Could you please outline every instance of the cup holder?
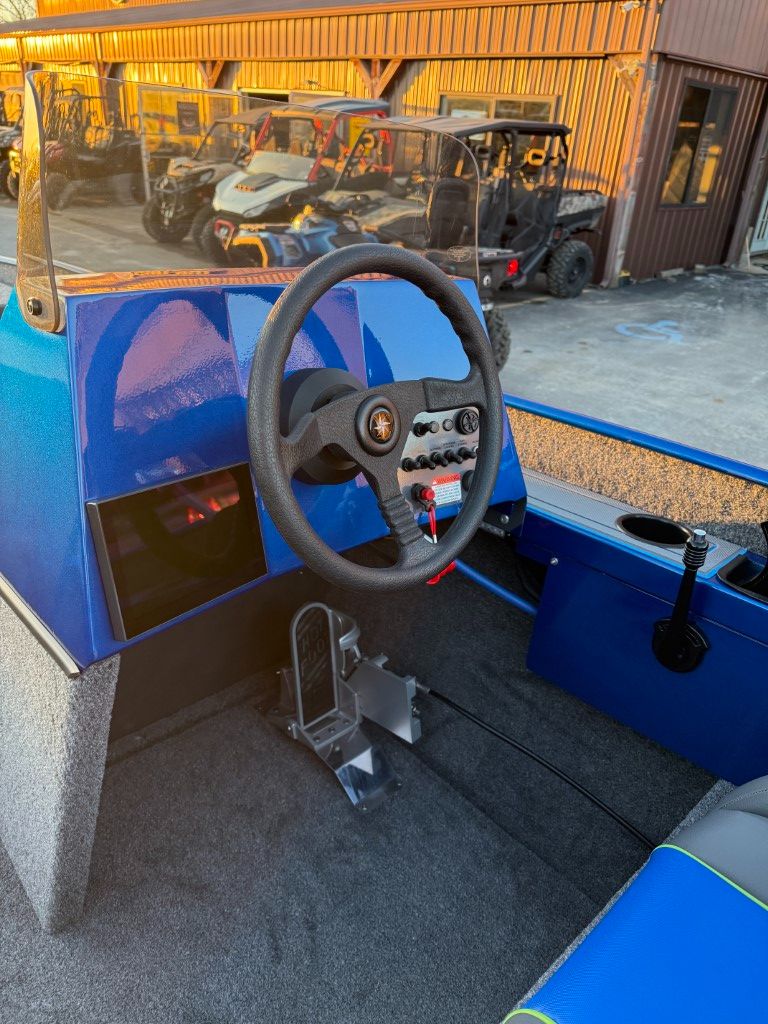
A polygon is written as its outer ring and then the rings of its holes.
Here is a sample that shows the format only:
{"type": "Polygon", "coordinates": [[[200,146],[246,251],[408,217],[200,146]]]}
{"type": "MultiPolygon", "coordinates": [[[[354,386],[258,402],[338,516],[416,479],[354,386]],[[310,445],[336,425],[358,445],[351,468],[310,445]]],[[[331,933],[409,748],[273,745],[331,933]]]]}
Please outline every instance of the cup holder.
{"type": "Polygon", "coordinates": [[[620,516],[616,521],[619,528],[629,535],[647,543],[670,547],[676,547],[683,546],[691,536],[691,531],[686,527],[672,520],[654,515],[630,513],[620,516]]]}

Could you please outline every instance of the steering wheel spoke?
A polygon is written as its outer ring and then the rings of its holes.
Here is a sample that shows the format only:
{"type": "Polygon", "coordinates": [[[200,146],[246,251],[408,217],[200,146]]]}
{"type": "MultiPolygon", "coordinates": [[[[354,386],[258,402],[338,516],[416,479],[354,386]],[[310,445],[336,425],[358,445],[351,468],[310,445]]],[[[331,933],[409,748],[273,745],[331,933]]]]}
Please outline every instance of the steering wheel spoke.
{"type": "Polygon", "coordinates": [[[375,476],[365,473],[375,493],[382,517],[399,549],[398,564],[411,563],[418,552],[423,550],[428,553],[423,532],[415,520],[412,508],[400,490],[394,467],[389,467],[389,471],[383,480],[384,473],[380,473],[375,476]]]}
{"type": "Polygon", "coordinates": [[[348,458],[362,465],[364,454],[355,436],[354,419],[359,402],[359,393],[344,395],[304,416],[287,436],[280,437],[282,463],[289,476],[293,476],[302,465],[319,454],[325,448],[331,446],[341,450],[348,458]]]}
{"type": "Polygon", "coordinates": [[[323,423],[322,419],[313,412],[303,416],[288,437],[281,437],[281,461],[288,476],[292,477],[301,466],[317,455],[325,446],[323,423]]]}
{"type": "Polygon", "coordinates": [[[462,380],[451,380],[439,378],[427,378],[420,382],[423,389],[424,403],[423,410],[430,412],[438,412],[464,406],[474,406],[485,411],[487,407],[487,401],[485,387],[480,372],[476,367],[472,367],[467,377],[462,380]]]}

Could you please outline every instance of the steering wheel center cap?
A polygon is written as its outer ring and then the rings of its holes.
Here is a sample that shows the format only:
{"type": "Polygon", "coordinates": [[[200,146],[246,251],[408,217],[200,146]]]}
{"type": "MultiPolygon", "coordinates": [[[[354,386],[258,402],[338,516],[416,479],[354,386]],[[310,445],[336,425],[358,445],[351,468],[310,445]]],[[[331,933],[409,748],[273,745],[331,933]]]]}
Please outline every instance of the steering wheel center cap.
{"type": "Polygon", "coordinates": [[[356,432],[361,445],[369,454],[382,455],[391,452],[399,440],[401,432],[400,416],[396,407],[387,396],[374,394],[361,404],[356,414],[356,432]]]}

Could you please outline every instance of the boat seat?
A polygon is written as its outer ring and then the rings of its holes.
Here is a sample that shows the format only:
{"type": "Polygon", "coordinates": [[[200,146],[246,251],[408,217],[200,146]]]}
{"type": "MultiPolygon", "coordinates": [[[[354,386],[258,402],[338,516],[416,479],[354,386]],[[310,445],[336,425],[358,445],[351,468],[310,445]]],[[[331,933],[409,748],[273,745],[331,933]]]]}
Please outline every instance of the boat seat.
{"type": "Polygon", "coordinates": [[[602,919],[525,1005],[504,1019],[512,1024],[719,1024],[742,1024],[766,1019],[765,984],[768,959],[768,776],[733,790],[706,815],[655,850],[639,874],[602,919]]]}

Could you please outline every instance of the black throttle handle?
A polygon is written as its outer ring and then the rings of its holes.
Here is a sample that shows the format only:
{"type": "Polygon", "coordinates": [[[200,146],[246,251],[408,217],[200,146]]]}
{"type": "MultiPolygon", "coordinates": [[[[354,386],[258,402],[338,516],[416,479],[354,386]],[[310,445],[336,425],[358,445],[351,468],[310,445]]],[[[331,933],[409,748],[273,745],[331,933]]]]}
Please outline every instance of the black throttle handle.
{"type": "Polygon", "coordinates": [[[684,571],[671,617],[655,622],[652,648],[659,662],[671,671],[688,672],[696,668],[709,648],[709,643],[705,635],[689,619],[692,597],[698,571],[705,563],[709,544],[704,530],[696,529],[686,543],[683,555],[684,571]]]}

